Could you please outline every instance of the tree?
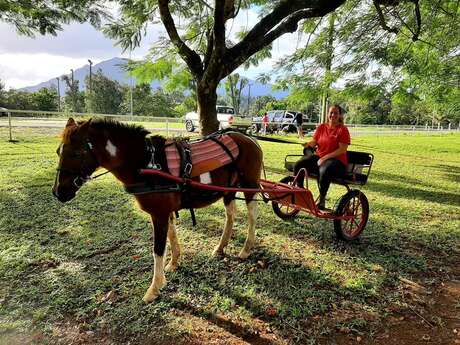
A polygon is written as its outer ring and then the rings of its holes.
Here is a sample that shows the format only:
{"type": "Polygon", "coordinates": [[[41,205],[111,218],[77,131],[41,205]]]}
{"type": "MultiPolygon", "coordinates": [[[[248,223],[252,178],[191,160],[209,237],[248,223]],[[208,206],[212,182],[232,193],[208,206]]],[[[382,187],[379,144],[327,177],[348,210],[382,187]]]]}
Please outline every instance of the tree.
{"type": "MultiPolygon", "coordinates": [[[[92,75],[91,86],[91,90],[87,89],[86,96],[86,107],[88,111],[96,113],[107,114],[115,114],[119,113],[120,108],[123,98],[123,94],[121,86],[118,82],[110,79],[103,75],[102,71],[99,69],[96,73],[92,75]]],[[[85,79],[86,85],[89,85],[89,74],[85,79]]]]}
{"type": "Polygon", "coordinates": [[[167,58],[174,52],[178,53],[187,65],[196,83],[196,90],[201,129],[204,135],[217,130],[219,123],[216,115],[217,87],[220,81],[229,75],[238,67],[256,55],[285,33],[296,31],[299,21],[309,18],[323,16],[339,7],[346,0],[283,0],[275,3],[262,1],[252,1],[216,0],[213,6],[204,1],[190,2],[159,0],[157,6],[151,6],[149,2],[140,2],[132,0],[126,0],[121,4],[122,16],[121,20],[111,25],[105,32],[117,38],[124,48],[131,48],[138,45],[146,24],[159,14],[168,36],[163,45],[152,49],[155,58],[167,58]],[[247,8],[253,5],[259,5],[264,16],[252,29],[240,35],[241,39],[238,43],[226,45],[226,22],[236,17],[241,8],[247,8]],[[180,33],[174,19],[174,15],[183,18],[187,21],[187,30],[180,33]]]}
{"type": "Polygon", "coordinates": [[[67,24],[73,21],[82,22],[89,21],[94,27],[100,27],[101,19],[109,19],[111,18],[106,9],[103,1],[83,0],[68,0],[64,1],[60,0],[45,1],[33,0],[2,0],[0,3],[0,21],[14,25],[19,33],[29,36],[33,36],[37,32],[43,35],[48,34],[56,35],[56,32],[62,30],[61,24],[67,24]]]}
{"type": "Polygon", "coordinates": [[[6,92],[4,83],[3,83],[0,78],[0,107],[6,107],[6,92]]]}
{"type": "MultiPolygon", "coordinates": [[[[178,102],[175,102],[175,97],[166,94],[159,90],[152,92],[150,85],[145,83],[134,86],[133,91],[133,113],[137,115],[158,117],[165,116],[171,117],[178,114],[175,108],[178,102]]],[[[125,113],[129,113],[130,107],[130,92],[129,88],[125,88],[124,93],[123,102],[121,105],[121,111],[125,113]]]]}
{"type": "Polygon", "coordinates": [[[225,80],[224,86],[227,97],[230,101],[237,114],[240,114],[241,95],[243,89],[245,88],[249,81],[246,77],[240,77],[239,73],[233,73],[227,77],[226,82],[225,80]]]}
{"type": "Polygon", "coordinates": [[[251,105],[248,113],[254,116],[261,115],[262,111],[267,108],[267,104],[274,102],[276,102],[276,99],[272,96],[257,96],[253,101],[251,105]]]}
{"type": "Polygon", "coordinates": [[[84,112],[85,108],[85,98],[84,93],[79,91],[79,81],[73,79],[68,76],[62,76],[62,80],[66,83],[67,89],[65,93],[64,102],[64,106],[67,111],[74,112],[84,112]]]}
{"type": "Polygon", "coordinates": [[[58,106],[57,101],[57,90],[54,88],[41,88],[40,90],[32,94],[32,99],[34,104],[33,109],[45,111],[57,111],[58,106]]]}

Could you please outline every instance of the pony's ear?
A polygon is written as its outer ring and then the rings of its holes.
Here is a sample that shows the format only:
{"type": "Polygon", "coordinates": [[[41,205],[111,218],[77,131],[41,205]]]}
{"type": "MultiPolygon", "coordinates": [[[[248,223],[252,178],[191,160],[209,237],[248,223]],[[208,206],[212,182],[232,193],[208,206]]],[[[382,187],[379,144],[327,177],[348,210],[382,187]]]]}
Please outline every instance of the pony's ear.
{"type": "Polygon", "coordinates": [[[73,118],[69,118],[67,122],[66,127],[73,126],[77,125],[76,124],[76,123],[73,118]]]}
{"type": "Polygon", "coordinates": [[[90,119],[86,121],[81,124],[80,129],[85,129],[89,128],[90,124],[91,124],[92,118],[90,118],[90,119]]]}

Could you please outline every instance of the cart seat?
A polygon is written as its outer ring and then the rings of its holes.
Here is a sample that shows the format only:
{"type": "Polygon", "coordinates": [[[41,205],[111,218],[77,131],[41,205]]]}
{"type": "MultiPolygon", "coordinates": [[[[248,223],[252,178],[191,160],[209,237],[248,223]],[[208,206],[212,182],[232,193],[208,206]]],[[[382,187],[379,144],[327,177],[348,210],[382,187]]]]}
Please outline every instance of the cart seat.
{"type": "MultiPolygon", "coordinates": [[[[366,185],[373,161],[374,155],[369,153],[354,151],[347,151],[348,164],[347,167],[347,175],[343,178],[337,178],[332,181],[334,183],[344,185],[366,185]]],[[[287,155],[285,158],[285,167],[288,171],[293,172],[295,163],[304,156],[302,155],[287,155]]],[[[314,178],[319,177],[315,174],[309,172],[309,177],[314,178]]]]}

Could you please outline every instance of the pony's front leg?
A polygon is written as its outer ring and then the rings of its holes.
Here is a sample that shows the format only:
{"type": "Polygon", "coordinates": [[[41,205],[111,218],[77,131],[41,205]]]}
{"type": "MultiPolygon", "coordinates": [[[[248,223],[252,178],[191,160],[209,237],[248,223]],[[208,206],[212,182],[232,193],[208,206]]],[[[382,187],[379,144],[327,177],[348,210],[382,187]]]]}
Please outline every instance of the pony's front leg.
{"type": "Polygon", "coordinates": [[[226,213],[226,218],[223,232],[219,244],[215,248],[212,254],[214,256],[220,256],[224,255],[224,250],[228,243],[232,235],[233,230],[233,226],[236,212],[236,204],[233,198],[234,196],[224,197],[224,201],[226,213]]]}
{"type": "Polygon", "coordinates": [[[180,244],[179,244],[176,232],[175,223],[175,218],[174,213],[171,213],[169,219],[168,234],[168,238],[170,243],[171,253],[171,259],[170,261],[165,268],[166,273],[167,272],[172,272],[176,270],[178,265],[178,261],[180,256],[180,244]]]}
{"type": "Polygon", "coordinates": [[[158,297],[160,289],[166,284],[166,281],[164,273],[164,255],[165,249],[168,230],[169,219],[169,215],[156,218],[152,217],[154,247],[153,245],[154,267],[154,275],[150,286],[142,299],[145,303],[149,303],[158,297]]]}
{"type": "Polygon", "coordinates": [[[257,212],[258,208],[257,201],[251,199],[255,196],[249,196],[251,197],[246,196],[246,200],[248,212],[248,228],[247,237],[243,247],[239,254],[240,259],[245,259],[249,256],[252,249],[255,243],[255,227],[257,216],[257,212]]]}

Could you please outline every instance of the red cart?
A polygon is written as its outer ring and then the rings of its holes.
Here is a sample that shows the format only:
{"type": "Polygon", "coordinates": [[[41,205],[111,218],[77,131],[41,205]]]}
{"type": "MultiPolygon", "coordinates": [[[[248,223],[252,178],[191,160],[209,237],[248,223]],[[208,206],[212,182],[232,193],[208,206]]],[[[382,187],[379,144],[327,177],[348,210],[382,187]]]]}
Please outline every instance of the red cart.
{"type": "MultiPolygon", "coordinates": [[[[364,193],[357,189],[353,189],[349,186],[361,186],[366,184],[372,166],[373,158],[372,154],[361,152],[347,151],[348,159],[347,176],[343,179],[336,179],[333,183],[343,185],[348,191],[337,201],[333,210],[319,210],[312,193],[308,188],[308,181],[305,188],[296,186],[296,176],[287,176],[279,182],[274,182],[266,180],[261,180],[261,189],[255,189],[217,186],[206,184],[191,180],[186,180],[158,170],[150,169],[142,169],[140,173],[157,175],[192,188],[224,192],[241,192],[248,191],[261,193],[265,201],[271,201],[274,212],[285,221],[294,218],[301,210],[320,218],[333,219],[335,232],[340,239],[349,241],[358,237],[366,226],[369,214],[369,207],[368,200],[364,193]]],[[[293,171],[294,163],[303,155],[288,155],[285,159],[285,166],[288,171],[293,171]]],[[[317,178],[312,175],[305,172],[311,178],[317,178]]]]}

